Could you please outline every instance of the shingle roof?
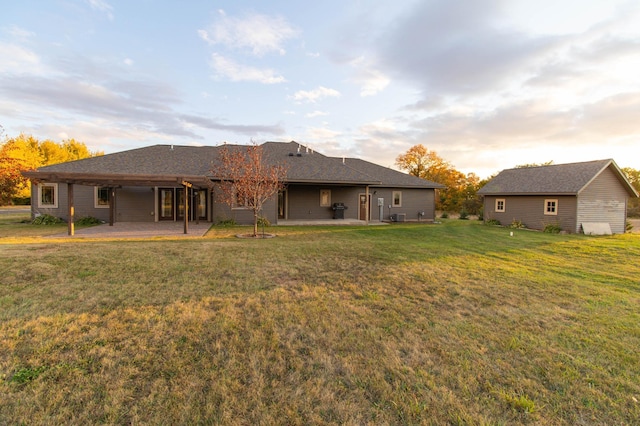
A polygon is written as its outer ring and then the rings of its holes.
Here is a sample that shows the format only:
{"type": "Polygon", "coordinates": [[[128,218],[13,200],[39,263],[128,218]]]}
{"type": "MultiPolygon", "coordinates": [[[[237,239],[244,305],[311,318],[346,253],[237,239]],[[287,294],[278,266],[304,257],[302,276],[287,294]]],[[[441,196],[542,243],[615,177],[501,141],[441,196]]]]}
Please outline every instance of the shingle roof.
{"type": "MultiPolygon", "coordinates": [[[[195,176],[215,178],[210,172],[221,148],[236,149],[247,147],[242,145],[201,146],[155,145],[91,158],[42,167],[35,172],[28,172],[29,177],[63,174],[68,178],[73,175],[94,176],[104,175],[110,179],[127,176],[129,181],[135,181],[136,175],[143,179],[151,176],[176,177],[195,176]]],[[[439,184],[414,177],[407,174],[358,159],[349,159],[344,162],[341,158],[329,157],[309,149],[295,142],[267,142],[262,144],[265,160],[272,164],[287,164],[287,179],[288,183],[311,183],[352,184],[403,187],[432,188],[441,188],[439,184]]]]}
{"type": "Polygon", "coordinates": [[[635,192],[612,159],[585,162],[533,167],[517,168],[504,170],[488,182],[478,193],[484,195],[576,195],[604,170],[608,167],[612,168],[631,195],[635,192]]]}
{"type": "Polygon", "coordinates": [[[382,166],[359,159],[353,158],[347,158],[345,161],[346,165],[376,177],[381,181],[382,181],[384,186],[402,187],[409,188],[445,188],[445,186],[441,184],[420,178],[382,166]]]}

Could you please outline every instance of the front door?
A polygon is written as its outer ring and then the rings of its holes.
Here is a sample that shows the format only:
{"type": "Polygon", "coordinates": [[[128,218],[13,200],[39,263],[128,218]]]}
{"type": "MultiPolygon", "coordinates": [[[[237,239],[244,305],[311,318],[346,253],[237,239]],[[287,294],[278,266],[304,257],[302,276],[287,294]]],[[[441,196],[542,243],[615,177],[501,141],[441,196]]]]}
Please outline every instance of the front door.
{"type": "MultiPolygon", "coordinates": [[[[188,213],[190,221],[196,220],[196,215],[198,215],[198,219],[206,220],[207,208],[207,190],[196,190],[188,189],[189,199],[188,213]]],[[[185,207],[184,202],[184,197],[185,193],[184,188],[176,188],[176,202],[177,220],[184,220],[184,211],[185,207]]]]}
{"type": "MultiPolygon", "coordinates": [[[[159,220],[184,220],[184,188],[159,188],[159,220]]],[[[197,213],[198,219],[207,220],[207,190],[190,191],[189,208],[189,220],[195,220],[197,213]]]]}
{"type": "Polygon", "coordinates": [[[367,195],[365,194],[360,194],[359,197],[359,214],[358,219],[361,220],[366,220],[368,219],[367,214],[369,208],[370,202],[370,195],[368,196],[369,200],[367,200],[367,195]]]}

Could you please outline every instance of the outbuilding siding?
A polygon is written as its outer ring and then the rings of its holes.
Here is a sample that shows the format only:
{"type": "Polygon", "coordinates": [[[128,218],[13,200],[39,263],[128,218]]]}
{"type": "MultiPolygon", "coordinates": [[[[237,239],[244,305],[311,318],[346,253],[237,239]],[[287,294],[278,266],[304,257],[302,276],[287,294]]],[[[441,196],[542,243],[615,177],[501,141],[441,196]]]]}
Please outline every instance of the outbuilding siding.
{"type": "Polygon", "coordinates": [[[575,232],[581,232],[582,223],[596,222],[603,223],[609,223],[613,233],[625,233],[626,221],[627,196],[626,192],[619,182],[615,175],[610,169],[606,169],[591,182],[578,196],[578,214],[575,232]]]}
{"type": "Polygon", "coordinates": [[[568,232],[575,232],[576,212],[577,205],[575,197],[571,196],[485,196],[484,205],[484,216],[485,220],[497,220],[504,226],[508,226],[514,221],[520,221],[526,227],[531,229],[544,230],[545,226],[551,224],[558,225],[564,230],[568,232]],[[557,215],[545,215],[545,200],[552,199],[557,200],[557,215]],[[495,199],[505,199],[505,212],[495,212],[495,199]]]}

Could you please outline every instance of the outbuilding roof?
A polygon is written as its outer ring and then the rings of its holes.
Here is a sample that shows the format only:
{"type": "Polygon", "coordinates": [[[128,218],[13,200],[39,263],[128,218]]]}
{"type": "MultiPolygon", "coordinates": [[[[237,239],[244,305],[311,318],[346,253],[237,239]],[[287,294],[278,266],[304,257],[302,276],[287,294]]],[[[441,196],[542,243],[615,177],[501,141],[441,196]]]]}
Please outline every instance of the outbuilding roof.
{"type": "Polygon", "coordinates": [[[516,168],[504,170],[488,182],[478,193],[482,195],[577,195],[585,188],[599,175],[608,168],[612,170],[630,196],[638,197],[638,194],[612,159],[532,167],[516,168]]]}
{"type": "MultiPolygon", "coordinates": [[[[247,145],[191,146],[167,145],[155,145],[79,160],[42,167],[37,170],[23,173],[29,178],[42,181],[63,182],[92,185],[143,185],[152,186],[171,185],[186,180],[196,185],[203,186],[209,181],[219,178],[212,175],[212,170],[221,148],[240,149],[247,145]]],[[[426,188],[442,188],[442,185],[358,159],[346,159],[325,156],[298,143],[293,142],[266,142],[262,145],[265,161],[271,164],[284,164],[287,168],[287,183],[333,184],[338,185],[361,185],[426,188]]]]}

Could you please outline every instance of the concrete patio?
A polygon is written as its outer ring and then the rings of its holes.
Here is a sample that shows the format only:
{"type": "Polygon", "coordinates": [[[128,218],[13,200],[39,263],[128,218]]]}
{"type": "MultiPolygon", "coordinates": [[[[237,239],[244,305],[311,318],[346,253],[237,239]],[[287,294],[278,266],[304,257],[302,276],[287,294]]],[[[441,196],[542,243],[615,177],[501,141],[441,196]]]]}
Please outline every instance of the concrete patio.
{"type": "Polygon", "coordinates": [[[76,228],[74,236],[70,236],[66,233],[53,235],[51,238],[113,238],[117,239],[124,238],[130,238],[134,239],[139,238],[168,237],[200,237],[204,236],[212,224],[208,222],[202,222],[198,224],[190,222],[188,226],[188,234],[184,234],[184,222],[118,222],[111,226],[105,224],[84,228],[76,228]]]}

